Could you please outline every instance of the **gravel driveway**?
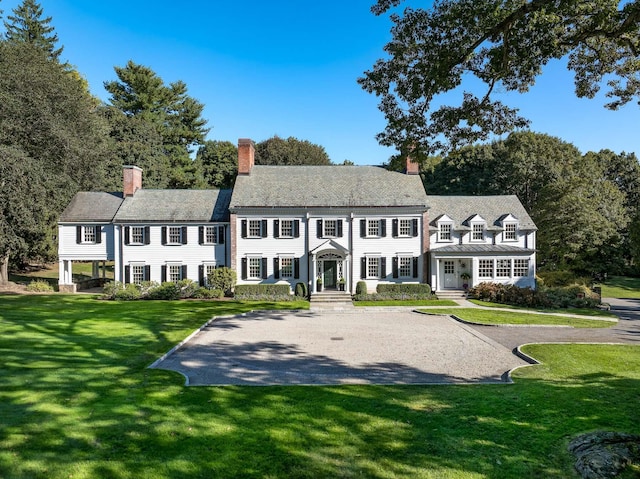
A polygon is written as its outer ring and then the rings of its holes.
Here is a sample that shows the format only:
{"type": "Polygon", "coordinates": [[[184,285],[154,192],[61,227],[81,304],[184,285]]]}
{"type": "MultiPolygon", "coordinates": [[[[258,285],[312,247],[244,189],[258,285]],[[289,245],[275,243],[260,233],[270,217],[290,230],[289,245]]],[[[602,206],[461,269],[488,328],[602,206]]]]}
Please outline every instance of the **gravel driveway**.
{"type": "Polygon", "coordinates": [[[218,318],[192,336],[182,345],[152,365],[156,368],[176,371],[184,375],[188,385],[293,385],[372,384],[438,384],[493,383],[507,381],[506,374],[509,370],[528,363],[512,354],[511,350],[472,328],[445,316],[425,315],[409,311],[382,311],[366,308],[341,311],[303,311],[295,312],[267,311],[238,316],[218,318]]]}

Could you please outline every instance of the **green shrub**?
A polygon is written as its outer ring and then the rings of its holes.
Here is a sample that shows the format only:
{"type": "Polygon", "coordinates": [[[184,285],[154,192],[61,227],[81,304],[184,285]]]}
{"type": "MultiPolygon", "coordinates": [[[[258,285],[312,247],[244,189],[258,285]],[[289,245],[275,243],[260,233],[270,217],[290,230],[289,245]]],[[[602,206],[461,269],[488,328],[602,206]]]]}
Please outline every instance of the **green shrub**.
{"type": "Polygon", "coordinates": [[[144,281],[140,283],[139,287],[141,295],[141,299],[147,299],[149,292],[156,288],[160,285],[158,282],[154,281],[144,281]]]}
{"type": "Polygon", "coordinates": [[[54,288],[49,282],[42,280],[34,280],[27,285],[26,290],[30,292],[34,292],[47,293],[54,292],[54,288]]]}
{"type": "Polygon", "coordinates": [[[295,287],[295,295],[296,297],[307,298],[308,296],[308,289],[307,284],[302,282],[298,282],[295,287]]]}
{"type": "Polygon", "coordinates": [[[216,268],[209,273],[207,278],[209,286],[214,289],[221,289],[227,296],[231,295],[237,281],[237,275],[235,270],[225,267],[220,268],[216,268]]]}
{"type": "Polygon", "coordinates": [[[173,282],[165,282],[149,290],[146,299],[155,300],[175,300],[180,299],[180,290],[177,284],[173,282]]]}
{"type": "Polygon", "coordinates": [[[599,304],[599,296],[584,285],[575,285],[563,287],[551,287],[541,286],[535,290],[528,288],[522,288],[512,285],[485,282],[477,285],[468,292],[470,296],[480,300],[504,304],[536,308],[585,308],[594,307],[599,304]]]}
{"type": "Polygon", "coordinates": [[[219,289],[211,289],[204,287],[199,287],[194,293],[192,297],[199,299],[219,299],[224,296],[224,292],[219,289]]]}
{"type": "Polygon", "coordinates": [[[393,283],[391,284],[378,284],[376,288],[377,293],[382,295],[386,294],[393,295],[401,294],[416,295],[425,295],[427,298],[431,296],[431,286],[428,284],[411,284],[393,283]]]}
{"type": "Polygon", "coordinates": [[[133,283],[129,283],[115,293],[114,299],[118,301],[126,301],[137,300],[141,298],[141,291],[139,286],[133,283]]]}
{"type": "Polygon", "coordinates": [[[290,288],[288,284],[259,284],[255,285],[236,285],[234,297],[240,300],[254,300],[277,301],[288,301],[294,299],[290,293],[290,288]]]}
{"type": "Polygon", "coordinates": [[[124,289],[124,284],[120,282],[116,281],[112,281],[105,284],[103,288],[103,292],[102,299],[114,300],[118,292],[124,289]]]}
{"type": "Polygon", "coordinates": [[[360,295],[367,294],[367,285],[365,281],[358,281],[356,285],[356,292],[355,290],[356,295],[360,295]]]}
{"type": "Polygon", "coordinates": [[[200,286],[192,280],[188,279],[183,279],[177,282],[177,286],[179,290],[179,297],[182,299],[187,299],[193,297],[193,296],[200,286]]]}

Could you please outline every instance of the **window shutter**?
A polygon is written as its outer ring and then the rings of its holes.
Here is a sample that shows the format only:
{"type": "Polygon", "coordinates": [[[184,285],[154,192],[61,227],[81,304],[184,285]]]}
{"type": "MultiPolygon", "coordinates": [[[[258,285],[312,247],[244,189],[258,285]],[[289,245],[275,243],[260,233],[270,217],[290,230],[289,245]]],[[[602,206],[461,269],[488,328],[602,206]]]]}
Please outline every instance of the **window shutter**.
{"type": "Polygon", "coordinates": [[[299,279],[300,275],[300,263],[299,258],[294,258],[294,279],[299,279]]]}
{"type": "Polygon", "coordinates": [[[362,238],[366,237],[366,219],[361,219],[360,222],[360,237],[362,238]]]}
{"type": "Polygon", "coordinates": [[[247,220],[242,220],[241,223],[241,236],[242,238],[246,238],[247,236],[247,220]]]}
{"type": "Polygon", "coordinates": [[[247,258],[242,258],[241,265],[241,278],[242,280],[246,280],[247,278],[247,258]]]}
{"type": "Polygon", "coordinates": [[[186,279],[188,278],[188,274],[187,265],[185,264],[186,265],[182,265],[181,270],[181,279],[186,279]]]}
{"type": "Polygon", "coordinates": [[[151,273],[151,266],[149,265],[145,265],[144,270],[144,280],[146,281],[150,281],[151,273]]]}
{"type": "Polygon", "coordinates": [[[317,238],[322,238],[323,236],[323,223],[322,219],[318,219],[317,222],[317,238]]]}
{"type": "Polygon", "coordinates": [[[124,243],[125,245],[129,245],[130,241],[130,226],[129,228],[128,226],[124,228],[124,243]]]}
{"type": "Polygon", "coordinates": [[[396,218],[392,220],[392,237],[396,238],[397,236],[398,238],[398,219],[396,218]]]}
{"type": "Polygon", "coordinates": [[[293,235],[296,239],[297,238],[300,236],[300,221],[298,220],[294,220],[293,225],[293,235]]]}
{"type": "Polygon", "coordinates": [[[199,226],[198,230],[199,232],[199,244],[202,245],[203,245],[205,241],[204,234],[205,227],[203,226],[199,226]]]}
{"type": "Polygon", "coordinates": [[[81,244],[82,242],[82,226],[78,225],[77,227],[76,225],[76,244],[81,244]]]}
{"type": "Polygon", "coordinates": [[[279,279],[280,277],[279,258],[275,257],[274,260],[274,277],[275,279],[279,279]]]}
{"type": "Polygon", "coordinates": [[[150,243],[150,228],[151,227],[148,226],[144,227],[144,243],[145,245],[149,245],[150,243]]]}
{"type": "Polygon", "coordinates": [[[392,274],[393,278],[397,278],[399,277],[398,262],[399,262],[398,257],[393,257],[392,262],[392,274]]]}
{"type": "Polygon", "coordinates": [[[185,226],[182,227],[181,241],[183,245],[187,244],[188,243],[187,234],[187,227],[185,226]]]}
{"type": "Polygon", "coordinates": [[[386,219],[381,219],[380,222],[380,236],[382,237],[386,237],[386,219]]]}
{"type": "Polygon", "coordinates": [[[280,235],[280,233],[279,220],[274,220],[274,238],[278,238],[280,235]]]}
{"type": "Polygon", "coordinates": [[[418,257],[414,257],[413,260],[413,278],[418,278],[418,262],[419,258],[418,257]]]}
{"type": "Polygon", "coordinates": [[[100,225],[96,225],[96,242],[97,244],[101,244],[102,242],[102,226],[100,225]]]}
{"type": "Polygon", "coordinates": [[[166,265],[162,265],[161,268],[161,282],[163,283],[167,281],[167,267],[166,265]]]}
{"type": "Polygon", "coordinates": [[[261,225],[261,235],[263,238],[267,237],[267,231],[268,233],[267,226],[267,220],[262,220],[261,225]]]}
{"type": "Polygon", "coordinates": [[[199,265],[198,268],[199,285],[202,287],[205,286],[204,273],[204,265],[199,265]]]}
{"type": "Polygon", "coordinates": [[[267,269],[267,259],[268,258],[264,257],[262,259],[262,277],[263,279],[267,279],[268,278],[267,269]]]}
{"type": "Polygon", "coordinates": [[[380,278],[386,278],[386,257],[381,257],[380,260],[380,278]]]}
{"type": "Polygon", "coordinates": [[[162,228],[162,245],[166,245],[167,243],[167,228],[168,227],[164,226],[162,228]]]}
{"type": "Polygon", "coordinates": [[[361,279],[365,279],[366,277],[367,261],[366,257],[362,257],[361,260],[361,273],[360,277],[361,279]]]}
{"type": "Polygon", "coordinates": [[[225,244],[225,227],[223,226],[219,226],[217,232],[217,243],[220,244],[225,244]]]}
{"type": "Polygon", "coordinates": [[[124,279],[125,284],[131,283],[130,282],[130,267],[131,266],[127,265],[125,267],[125,281],[124,279]]]}
{"type": "Polygon", "coordinates": [[[343,235],[343,220],[337,220],[337,237],[342,237],[343,235]]]}
{"type": "Polygon", "coordinates": [[[417,237],[418,235],[418,219],[414,218],[412,221],[412,235],[413,237],[417,237]]]}

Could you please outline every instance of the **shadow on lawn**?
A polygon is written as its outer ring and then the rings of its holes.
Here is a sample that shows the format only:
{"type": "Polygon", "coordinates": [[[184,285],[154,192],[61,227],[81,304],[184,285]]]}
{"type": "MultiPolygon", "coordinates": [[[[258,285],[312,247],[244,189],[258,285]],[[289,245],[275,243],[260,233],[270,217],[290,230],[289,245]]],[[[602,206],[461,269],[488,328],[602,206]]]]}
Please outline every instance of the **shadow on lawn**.
{"type": "Polygon", "coordinates": [[[175,342],[174,336],[204,322],[211,311],[194,303],[191,313],[162,302],[157,311],[131,309],[97,301],[66,302],[56,299],[30,305],[29,298],[8,304],[3,298],[0,314],[0,372],[3,377],[0,400],[0,476],[10,478],[43,477],[149,478],[252,477],[289,478],[349,477],[441,477],[459,472],[460,476],[497,478],[534,477],[564,478],[572,475],[572,461],[565,446],[575,434],[596,429],[610,429],[636,433],[640,381],[607,374],[592,374],[559,381],[519,380],[513,385],[430,387],[395,386],[287,387],[181,387],[181,378],[170,372],[145,369],[150,360],[175,342]]]}

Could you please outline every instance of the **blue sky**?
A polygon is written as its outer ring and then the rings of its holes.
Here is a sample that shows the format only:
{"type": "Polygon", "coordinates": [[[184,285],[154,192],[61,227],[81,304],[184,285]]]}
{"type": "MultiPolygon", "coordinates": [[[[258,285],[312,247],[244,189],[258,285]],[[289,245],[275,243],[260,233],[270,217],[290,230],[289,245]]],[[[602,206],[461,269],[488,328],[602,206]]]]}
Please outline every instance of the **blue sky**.
{"type": "MultiPolygon", "coordinates": [[[[128,60],[151,67],[166,83],[182,79],[187,85],[189,94],[205,105],[204,115],[210,128],[209,139],[235,141],[239,138],[266,139],[276,134],[282,137],[292,136],[322,145],[335,163],[350,160],[357,164],[382,164],[396,151],[378,145],[375,136],[385,126],[383,114],[377,109],[377,98],[363,91],[355,81],[383,54],[382,47],[390,38],[388,17],[376,17],[368,11],[374,0],[327,0],[323,2],[304,2],[289,0],[237,0],[224,2],[213,0],[166,1],[162,0],[39,0],[45,14],[50,16],[64,48],[62,58],[75,65],[88,80],[92,93],[105,101],[108,97],[102,85],[104,81],[116,79],[113,67],[125,65],[128,60]]],[[[561,61],[547,66],[533,89],[526,95],[503,95],[503,101],[520,108],[523,115],[533,121],[530,129],[559,137],[576,145],[582,152],[604,149],[640,153],[640,109],[635,102],[614,113],[604,109],[605,98],[602,94],[594,100],[579,100],[574,97],[572,79],[561,61]]],[[[0,0],[5,18],[21,0],[0,0]]],[[[413,1],[414,6],[426,3],[413,1]]]]}

